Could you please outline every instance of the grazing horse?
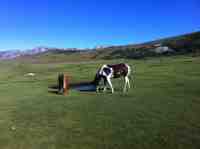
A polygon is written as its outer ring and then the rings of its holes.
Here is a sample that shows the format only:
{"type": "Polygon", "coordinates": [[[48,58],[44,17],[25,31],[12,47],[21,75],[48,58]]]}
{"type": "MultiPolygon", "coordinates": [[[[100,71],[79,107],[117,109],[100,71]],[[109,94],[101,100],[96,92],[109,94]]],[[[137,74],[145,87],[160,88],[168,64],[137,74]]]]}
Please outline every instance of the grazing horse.
{"type": "Polygon", "coordinates": [[[123,87],[123,92],[126,92],[127,88],[127,84],[129,89],[130,87],[130,85],[129,78],[128,78],[130,74],[131,70],[130,66],[128,64],[120,63],[121,64],[109,65],[105,64],[102,66],[100,68],[97,72],[95,78],[93,82],[96,85],[97,93],[99,90],[98,86],[101,80],[103,79],[104,81],[104,89],[103,89],[105,92],[106,88],[106,84],[108,83],[111,89],[111,92],[114,93],[114,89],[112,84],[111,82],[111,78],[117,78],[124,77],[125,81],[124,88],[123,87]]]}

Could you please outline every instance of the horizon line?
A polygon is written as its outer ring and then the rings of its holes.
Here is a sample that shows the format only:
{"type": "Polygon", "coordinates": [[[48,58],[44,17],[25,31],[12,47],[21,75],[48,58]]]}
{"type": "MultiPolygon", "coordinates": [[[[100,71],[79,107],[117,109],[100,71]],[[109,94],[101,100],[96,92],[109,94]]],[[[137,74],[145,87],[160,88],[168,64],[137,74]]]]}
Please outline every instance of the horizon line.
{"type": "Polygon", "coordinates": [[[147,40],[140,42],[131,43],[123,44],[114,44],[110,45],[106,44],[101,44],[91,47],[80,48],[76,47],[62,47],[56,46],[58,47],[54,46],[43,46],[45,45],[41,46],[42,45],[38,46],[34,46],[30,48],[13,48],[15,49],[10,48],[4,49],[0,49],[0,52],[11,51],[26,51],[31,50],[37,48],[42,48],[57,49],[55,48],[60,49],[71,49],[84,50],[88,49],[92,50],[93,49],[97,49],[98,45],[100,48],[101,46],[106,48],[108,47],[112,47],[125,46],[132,45],[145,44],[145,43],[157,41],[170,38],[174,38],[180,36],[184,36],[189,35],[191,34],[200,32],[200,30],[197,31],[189,32],[188,32],[176,35],[168,36],[157,38],[151,40],[147,40]]]}

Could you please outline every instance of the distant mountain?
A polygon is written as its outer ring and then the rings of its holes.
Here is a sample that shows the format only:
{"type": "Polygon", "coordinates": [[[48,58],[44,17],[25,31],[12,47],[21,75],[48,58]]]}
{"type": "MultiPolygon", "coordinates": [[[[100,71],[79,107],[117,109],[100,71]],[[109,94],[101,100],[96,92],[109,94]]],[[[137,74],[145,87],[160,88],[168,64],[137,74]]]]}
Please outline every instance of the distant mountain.
{"type": "Polygon", "coordinates": [[[8,51],[0,51],[0,59],[13,59],[21,55],[21,52],[18,50],[10,50],[8,51]]]}
{"type": "Polygon", "coordinates": [[[43,62],[50,62],[75,61],[101,59],[107,59],[124,58],[135,59],[147,57],[151,57],[163,55],[172,55],[192,53],[194,55],[200,55],[200,32],[194,32],[188,34],[167,38],[157,40],[139,44],[134,44],[118,46],[98,46],[93,49],[78,49],[74,48],[62,49],[56,48],[38,47],[33,49],[21,51],[19,50],[13,50],[0,52],[0,59],[15,59],[36,62],[38,61],[43,62]]]}
{"type": "Polygon", "coordinates": [[[74,48],[60,49],[56,48],[40,47],[36,47],[36,48],[25,50],[21,51],[23,50],[12,50],[4,51],[0,51],[0,59],[4,60],[7,59],[14,59],[19,57],[30,56],[31,56],[44,53],[47,52],[51,52],[49,51],[57,53],[61,52],[70,51],[78,51],[78,50],[74,48]]]}
{"type": "Polygon", "coordinates": [[[48,48],[39,47],[37,48],[36,48],[28,50],[23,50],[25,51],[19,50],[12,50],[4,51],[0,51],[0,59],[12,59],[25,55],[32,55],[40,53],[47,51],[48,51],[48,48]]]}

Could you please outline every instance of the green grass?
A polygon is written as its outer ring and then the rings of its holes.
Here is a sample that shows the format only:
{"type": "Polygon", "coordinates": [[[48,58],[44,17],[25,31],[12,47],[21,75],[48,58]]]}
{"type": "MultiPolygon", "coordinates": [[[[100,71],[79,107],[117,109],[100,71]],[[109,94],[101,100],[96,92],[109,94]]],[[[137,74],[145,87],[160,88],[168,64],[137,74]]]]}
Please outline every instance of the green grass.
{"type": "Polygon", "coordinates": [[[153,149],[157,148],[168,149],[195,149],[200,147],[200,119],[199,115],[200,111],[200,57],[180,56],[141,60],[128,60],[96,61],[95,63],[71,64],[64,63],[40,64],[28,64],[16,62],[1,62],[0,68],[0,149],[42,149],[46,148],[51,149],[115,149],[153,149]],[[123,82],[121,79],[113,81],[116,92],[114,94],[106,93],[89,93],[70,90],[69,95],[65,96],[58,95],[48,92],[48,85],[54,85],[57,81],[57,76],[59,72],[68,72],[73,82],[92,80],[97,69],[102,63],[115,63],[119,62],[126,62],[137,69],[132,75],[135,80],[135,87],[125,94],[121,93],[123,82]],[[32,78],[23,76],[29,72],[35,72],[36,76],[32,78]]]}

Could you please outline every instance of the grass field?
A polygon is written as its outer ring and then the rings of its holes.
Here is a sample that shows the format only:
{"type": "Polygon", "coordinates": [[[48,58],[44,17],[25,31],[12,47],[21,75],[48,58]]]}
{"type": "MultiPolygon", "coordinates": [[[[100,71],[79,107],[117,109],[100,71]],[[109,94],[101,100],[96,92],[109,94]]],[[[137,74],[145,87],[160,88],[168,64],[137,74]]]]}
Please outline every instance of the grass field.
{"type": "Polygon", "coordinates": [[[0,149],[162,149],[198,149],[200,145],[200,57],[181,56],[140,60],[127,60],[123,59],[108,61],[97,61],[90,63],[51,63],[37,64],[13,62],[0,62],[0,149]],[[114,94],[106,93],[81,92],[70,90],[69,96],[63,96],[48,92],[48,86],[56,84],[57,78],[59,72],[68,72],[73,82],[85,81],[92,80],[97,69],[102,63],[118,63],[120,62],[127,62],[136,70],[132,75],[135,81],[135,87],[125,94],[121,93],[123,81],[119,79],[113,82],[116,91],[114,94]],[[29,72],[37,73],[35,77],[28,77],[23,75],[29,72]]]}

